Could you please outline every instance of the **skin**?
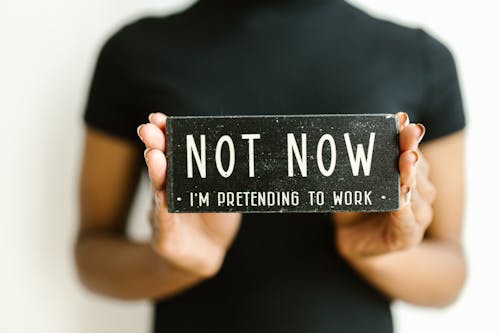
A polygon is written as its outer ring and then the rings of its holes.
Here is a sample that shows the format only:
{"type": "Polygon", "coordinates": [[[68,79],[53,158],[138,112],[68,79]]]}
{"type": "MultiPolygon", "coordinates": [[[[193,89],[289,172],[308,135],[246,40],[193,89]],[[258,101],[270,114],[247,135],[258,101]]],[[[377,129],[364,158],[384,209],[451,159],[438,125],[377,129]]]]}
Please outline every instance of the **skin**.
{"type": "MultiPolygon", "coordinates": [[[[149,217],[153,232],[150,243],[139,243],[126,238],[126,221],[139,176],[142,155],[135,145],[128,143],[87,128],[81,178],[81,218],[75,253],[80,280],[90,289],[102,294],[125,299],[161,298],[173,295],[217,274],[240,226],[241,214],[174,214],[167,211],[165,189],[166,174],[165,143],[165,115],[157,113],[149,115],[149,122],[138,127],[138,135],[146,147],[143,155],[146,162],[154,194],[149,217]]],[[[399,113],[400,129],[400,143],[401,209],[395,212],[381,213],[337,213],[332,215],[339,254],[364,278],[389,297],[425,306],[443,306],[452,302],[458,295],[464,282],[466,271],[461,239],[464,171],[463,166],[464,135],[460,132],[419,146],[425,130],[421,124],[410,124],[407,114],[399,113]]]]}
{"type": "Polygon", "coordinates": [[[462,132],[418,146],[424,134],[425,128],[409,123],[406,114],[398,114],[400,121],[400,155],[399,164],[401,184],[400,210],[396,212],[363,214],[359,213],[333,213],[339,252],[362,276],[390,298],[403,300],[414,304],[428,306],[446,306],[455,300],[463,286],[466,274],[466,268],[462,245],[462,227],[464,200],[464,136],[462,132]]]}

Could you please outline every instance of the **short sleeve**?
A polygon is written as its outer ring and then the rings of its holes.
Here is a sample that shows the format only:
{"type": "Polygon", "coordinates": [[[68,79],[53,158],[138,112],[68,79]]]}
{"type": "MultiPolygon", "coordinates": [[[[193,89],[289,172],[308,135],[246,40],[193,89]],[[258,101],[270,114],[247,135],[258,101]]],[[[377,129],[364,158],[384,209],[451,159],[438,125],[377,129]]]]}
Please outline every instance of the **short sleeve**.
{"type": "Polygon", "coordinates": [[[87,126],[100,130],[114,136],[133,142],[137,142],[136,129],[140,121],[136,111],[137,107],[136,98],[134,95],[137,91],[134,87],[134,81],[132,73],[134,65],[131,61],[127,38],[124,29],[122,29],[108,40],[104,45],[101,50],[98,57],[90,87],[87,102],[84,113],[84,119],[87,126]]]}
{"type": "Polygon", "coordinates": [[[459,131],[465,127],[465,117],[460,86],[454,59],[447,47],[423,31],[420,31],[422,35],[422,40],[423,92],[421,118],[426,128],[426,133],[425,140],[432,140],[459,131]]]}

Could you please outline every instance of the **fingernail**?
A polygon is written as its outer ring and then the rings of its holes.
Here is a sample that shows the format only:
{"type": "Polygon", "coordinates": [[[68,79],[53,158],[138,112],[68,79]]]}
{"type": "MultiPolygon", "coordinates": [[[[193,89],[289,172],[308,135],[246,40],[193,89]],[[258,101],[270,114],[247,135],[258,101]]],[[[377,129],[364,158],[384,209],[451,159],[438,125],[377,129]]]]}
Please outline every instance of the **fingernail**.
{"type": "Polygon", "coordinates": [[[152,122],[152,118],[154,114],[155,113],[150,113],[148,116],[148,121],[151,122],[152,122]]]}
{"type": "Polygon", "coordinates": [[[413,166],[416,167],[420,158],[419,154],[415,151],[412,151],[412,153],[414,157],[414,159],[413,166]]]}
{"type": "Polygon", "coordinates": [[[424,136],[426,131],[426,129],[424,125],[420,123],[416,124],[416,125],[419,129],[420,130],[420,134],[418,138],[418,142],[420,143],[424,136]]]}
{"type": "Polygon", "coordinates": [[[408,125],[409,125],[409,118],[407,113],[403,112],[402,111],[399,117],[399,123],[400,127],[404,127],[408,125]]]}
{"type": "Polygon", "coordinates": [[[141,125],[137,127],[137,134],[139,138],[143,141],[143,139],[141,135],[140,136],[140,132],[141,128],[145,125],[143,124],[141,124],[141,125]]]}
{"type": "Polygon", "coordinates": [[[405,195],[404,199],[405,205],[406,205],[410,204],[411,198],[411,191],[410,191],[405,195]]]}
{"type": "Polygon", "coordinates": [[[161,206],[161,199],[159,191],[155,191],[155,201],[156,207],[160,208],[161,206]]]}
{"type": "Polygon", "coordinates": [[[146,148],[144,151],[144,158],[146,162],[147,165],[149,161],[149,159],[147,157],[147,153],[152,149],[150,148],[146,148]]]}
{"type": "Polygon", "coordinates": [[[410,203],[411,199],[411,188],[409,186],[405,185],[402,188],[402,192],[404,204],[407,205],[410,203]]]}

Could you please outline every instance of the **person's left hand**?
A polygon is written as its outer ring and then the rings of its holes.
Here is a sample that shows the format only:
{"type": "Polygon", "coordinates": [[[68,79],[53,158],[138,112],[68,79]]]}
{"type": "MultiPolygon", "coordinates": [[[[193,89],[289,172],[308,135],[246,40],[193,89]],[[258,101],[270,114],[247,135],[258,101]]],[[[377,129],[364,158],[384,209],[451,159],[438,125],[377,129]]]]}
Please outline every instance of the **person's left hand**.
{"type": "Polygon", "coordinates": [[[372,213],[357,213],[349,212],[332,214],[336,227],[337,246],[340,254],[349,261],[353,261],[412,247],[418,244],[422,241],[425,231],[432,221],[433,215],[432,205],[435,199],[436,191],[429,179],[429,166],[419,150],[418,146],[424,135],[426,129],[420,124],[410,124],[407,113],[398,113],[396,116],[399,121],[400,129],[400,155],[399,160],[400,182],[400,209],[394,212],[372,213]]]}

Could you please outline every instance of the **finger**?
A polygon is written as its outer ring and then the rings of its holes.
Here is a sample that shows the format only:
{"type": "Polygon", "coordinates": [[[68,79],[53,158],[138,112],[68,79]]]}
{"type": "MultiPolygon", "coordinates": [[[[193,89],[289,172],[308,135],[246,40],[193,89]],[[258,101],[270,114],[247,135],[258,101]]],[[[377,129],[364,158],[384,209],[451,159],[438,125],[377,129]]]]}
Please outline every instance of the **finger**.
{"type": "Polygon", "coordinates": [[[421,227],[415,217],[412,200],[413,201],[414,192],[406,185],[402,185],[400,191],[400,208],[397,212],[392,212],[390,222],[386,231],[385,239],[391,251],[403,249],[418,243],[421,237],[421,227]]]}
{"type": "Polygon", "coordinates": [[[410,150],[401,154],[399,158],[399,162],[400,180],[401,185],[405,185],[410,187],[410,190],[416,186],[416,171],[417,173],[416,167],[419,160],[419,155],[416,151],[410,150]]]}
{"type": "Polygon", "coordinates": [[[408,114],[404,112],[400,112],[396,113],[396,118],[398,121],[399,128],[399,132],[402,132],[404,128],[408,126],[410,123],[408,114]]]}
{"type": "Polygon", "coordinates": [[[155,206],[158,212],[158,216],[159,215],[163,214],[164,210],[168,212],[167,206],[166,195],[166,191],[164,190],[158,190],[154,192],[154,194],[155,206]]]}
{"type": "Polygon", "coordinates": [[[420,162],[418,167],[417,174],[417,184],[416,188],[420,195],[421,195],[422,199],[431,204],[435,201],[437,192],[435,187],[424,172],[420,171],[421,166],[420,162]]]}
{"type": "Polygon", "coordinates": [[[414,216],[418,224],[425,230],[429,226],[432,221],[433,217],[433,209],[430,203],[424,199],[419,191],[415,190],[412,194],[411,204],[414,216]]]}
{"type": "Polygon", "coordinates": [[[416,150],[420,142],[425,134],[425,127],[421,124],[410,124],[403,129],[400,133],[399,139],[400,149],[401,152],[408,150],[416,150]]]}
{"type": "Polygon", "coordinates": [[[412,188],[410,186],[406,185],[401,185],[400,188],[400,210],[397,212],[400,212],[407,208],[411,211],[412,188]]]}
{"type": "Polygon", "coordinates": [[[159,130],[165,131],[166,125],[166,118],[167,118],[165,114],[157,112],[158,113],[151,113],[148,117],[149,122],[161,129],[159,130]]]}
{"type": "Polygon", "coordinates": [[[161,190],[165,189],[166,179],[166,171],[167,165],[166,158],[163,152],[157,149],[147,148],[144,153],[144,157],[148,168],[148,172],[152,185],[155,190],[161,190]]]}
{"type": "Polygon", "coordinates": [[[418,149],[417,153],[419,154],[418,167],[418,173],[419,173],[427,178],[430,173],[430,166],[426,158],[422,155],[420,151],[418,149]]]}
{"type": "Polygon", "coordinates": [[[166,140],[165,135],[159,127],[151,123],[147,123],[149,124],[144,124],[139,126],[137,130],[138,135],[143,142],[147,148],[156,149],[161,151],[165,151],[166,145],[166,140]]]}
{"type": "Polygon", "coordinates": [[[174,223],[174,214],[168,212],[166,193],[166,190],[158,190],[154,192],[154,209],[155,213],[154,213],[158,230],[161,235],[164,236],[167,234],[172,227],[174,223]]]}

